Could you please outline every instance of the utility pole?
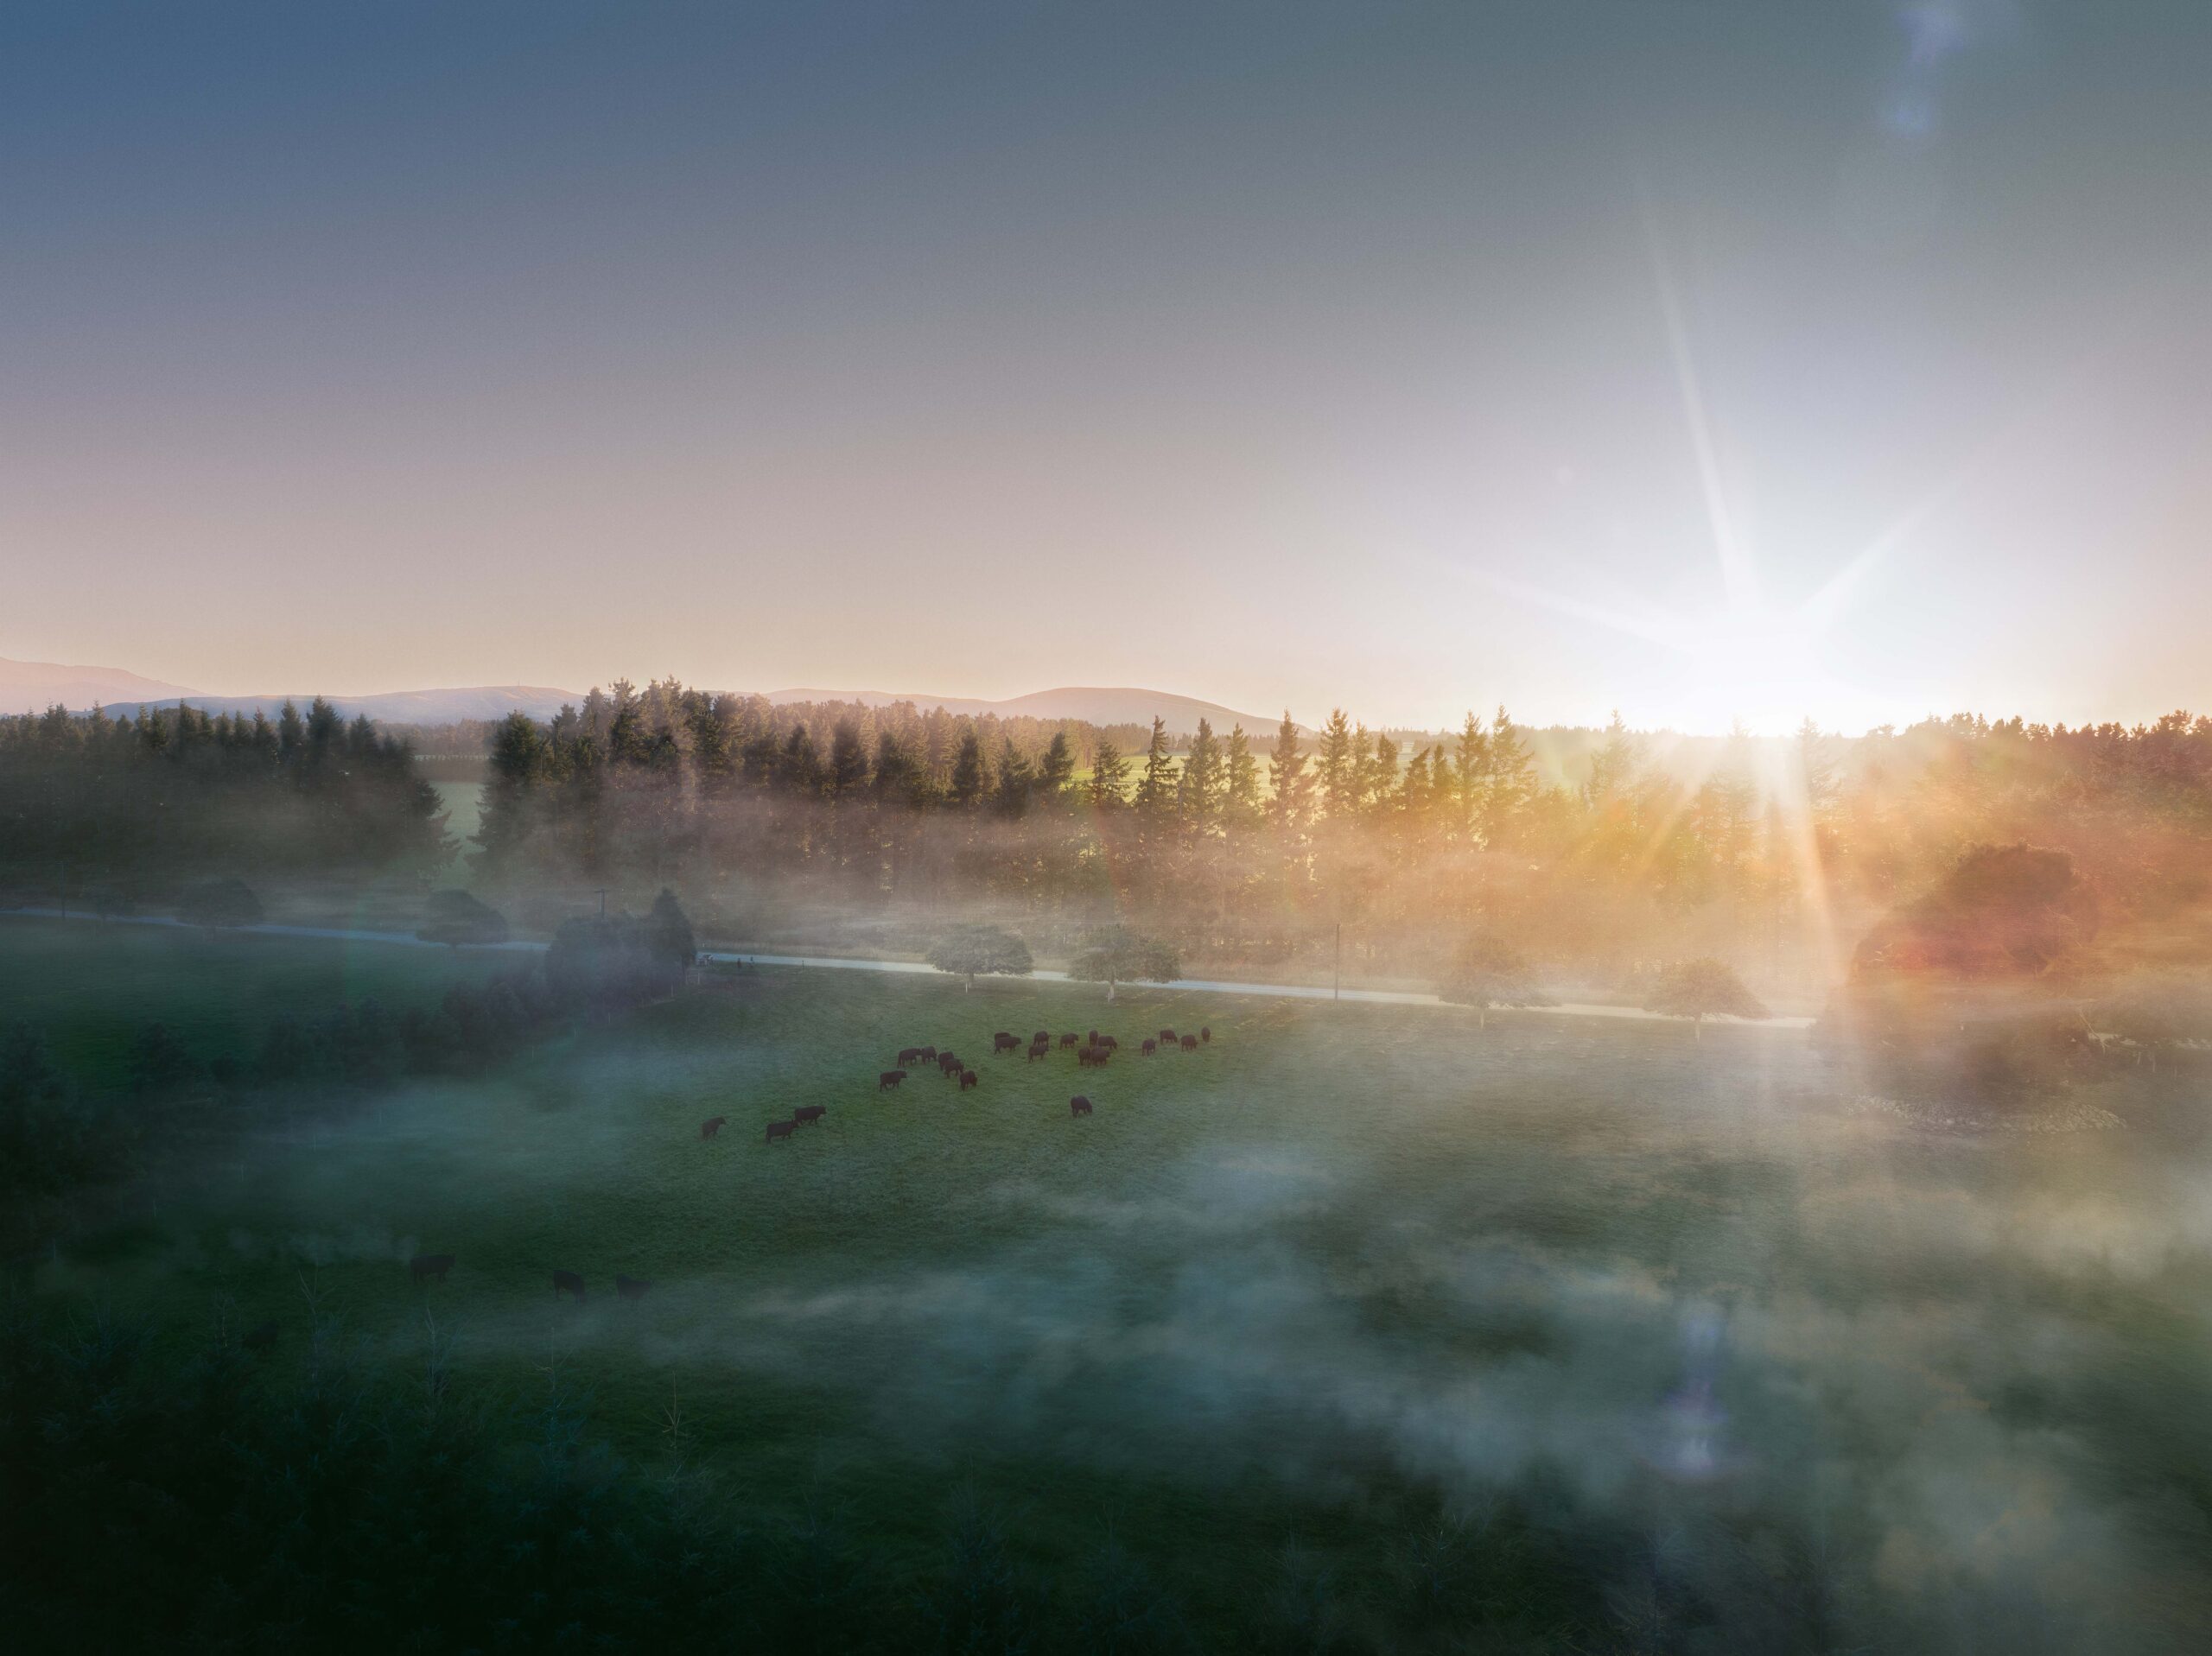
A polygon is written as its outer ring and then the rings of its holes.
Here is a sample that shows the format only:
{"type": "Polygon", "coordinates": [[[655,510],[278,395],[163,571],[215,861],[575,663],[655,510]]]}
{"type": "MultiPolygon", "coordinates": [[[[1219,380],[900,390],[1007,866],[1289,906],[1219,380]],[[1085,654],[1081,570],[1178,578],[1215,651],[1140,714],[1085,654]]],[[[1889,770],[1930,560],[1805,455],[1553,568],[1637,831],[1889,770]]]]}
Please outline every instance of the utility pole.
{"type": "Polygon", "coordinates": [[[603,920],[606,917],[606,887],[597,888],[597,893],[600,901],[599,917],[603,920]]]}
{"type": "Polygon", "coordinates": [[[1332,999],[1341,1000],[1341,922],[1338,921],[1334,927],[1334,961],[1332,968],[1332,999]]]}

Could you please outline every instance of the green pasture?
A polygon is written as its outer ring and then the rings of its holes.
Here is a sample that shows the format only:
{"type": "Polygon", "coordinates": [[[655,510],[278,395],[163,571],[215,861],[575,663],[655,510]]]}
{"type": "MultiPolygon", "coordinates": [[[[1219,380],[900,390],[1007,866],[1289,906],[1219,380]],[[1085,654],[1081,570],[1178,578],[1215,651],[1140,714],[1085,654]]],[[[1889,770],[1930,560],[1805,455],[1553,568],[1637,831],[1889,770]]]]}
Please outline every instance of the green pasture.
{"type": "Polygon", "coordinates": [[[522,963],[513,954],[411,948],[122,922],[39,919],[0,914],[0,1026],[25,1023],[42,1031],[58,1064],[94,1085],[118,1085],[125,1078],[131,1042],[148,1022],[162,1022],[202,1060],[250,1052],[278,1015],[318,1016],[350,1002],[374,999],[393,1010],[435,1003],[454,982],[473,982],[522,963]]]}
{"type": "MultiPolygon", "coordinates": [[[[2152,1649],[2203,1613],[2212,1443],[2201,1152],[2144,1131],[1934,1138],[1878,1113],[1798,1034],[1497,1014],[1129,992],[850,973],[766,969],[550,1042],[485,1079],[412,1084],[355,1116],[248,1144],[179,1193],[41,1264],[35,1291],[86,1307],[157,1315],[181,1337],[277,1322],[271,1366],[307,1364],[331,1340],[524,1417],[557,1396],[643,1469],[689,1468],[757,1509],[833,1513],[893,1550],[930,1545],[957,1491],[1005,1512],[1019,1557],[1051,1569],[1125,1545],[1167,1580],[1202,1626],[1234,1620],[1290,1547],[1343,1582],[1391,1579],[1440,1514],[1483,1516],[1503,1490],[1539,1488],[1573,1523],[1665,1539],[1730,1594],[1784,1596],[1811,1552],[1859,1596],[1836,1616],[1909,1646],[1975,1603],[2012,1648],[2152,1649]],[[1100,1029],[1123,1043],[1105,1070],[991,1055],[991,1034],[1100,1029]],[[909,1044],[957,1048],[982,1079],[965,1094],[929,1069],[881,1094],[877,1074],[909,1044]],[[1207,1025],[1200,1050],[1138,1056],[1145,1032],[1207,1025]],[[456,1256],[449,1280],[418,1289],[404,1266],[416,1251],[456,1256]],[[811,1103],[827,1118],[772,1145],[763,1126],[811,1103]],[[584,1304],[555,1302],[556,1268],[587,1277],[584,1304]],[[615,1298],[618,1271],[656,1285],[642,1302],[615,1298]]],[[[495,963],[435,953],[6,924],[0,955],[19,1012],[60,1018],[76,1050],[105,1018],[162,1013],[212,1040],[271,1009],[372,991],[397,1002],[495,963]]],[[[1483,1562],[1516,1596],[1501,1626],[1541,1623],[1545,1572],[1518,1553],[1483,1562]]]]}

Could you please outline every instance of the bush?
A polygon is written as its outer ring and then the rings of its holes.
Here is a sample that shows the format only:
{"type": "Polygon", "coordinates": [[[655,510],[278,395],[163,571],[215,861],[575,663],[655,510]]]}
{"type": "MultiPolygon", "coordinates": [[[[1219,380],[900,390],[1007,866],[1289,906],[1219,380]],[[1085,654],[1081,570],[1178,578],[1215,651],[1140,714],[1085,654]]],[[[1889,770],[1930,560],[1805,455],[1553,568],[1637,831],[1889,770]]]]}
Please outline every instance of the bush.
{"type": "Polygon", "coordinates": [[[1705,1016],[1718,1015],[1762,1019],[1769,1015],[1767,1008],[1747,989],[1733,969],[1720,961],[1708,957],[1675,963],[1662,971],[1645,1002],[1645,1009],[1662,1015],[1690,1018],[1700,1028],[1705,1016]]]}
{"type": "Polygon", "coordinates": [[[1458,948],[1446,974],[1437,987],[1440,999],[1477,1007],[1546,1006],[1553,1002],[1535,987],[1529,963],[1516,949],[1490,933],[1478,932],[1467,937],[1458,948]]]}
{"type": "Polygon", "coordinates": [[[450,946],[499,944],[507,941],[511,932],[505,917],[466,891],[452,888],[433,892],[426,904],[424,921],[416,936],[423,940],[450,946]]]}
{"type": "Polygon", "coordinates": [[[238,926],[259,923],[264,918],[264,908],[255,891],[236,878],[225,878],[204,881],[189,887],[179,897],[176,917],[186,923],[207,926],[238,926]]]}
{"type": "Polygon", "coordinates": [[[962,976],[971,989],[974,977],[980,974],[1027,975],[1033,968],[1031,953],[1023,940],[997,926],[971,924],[957,927],[934,942],[927,955],[930,963],[944,973],[962,976]]]}

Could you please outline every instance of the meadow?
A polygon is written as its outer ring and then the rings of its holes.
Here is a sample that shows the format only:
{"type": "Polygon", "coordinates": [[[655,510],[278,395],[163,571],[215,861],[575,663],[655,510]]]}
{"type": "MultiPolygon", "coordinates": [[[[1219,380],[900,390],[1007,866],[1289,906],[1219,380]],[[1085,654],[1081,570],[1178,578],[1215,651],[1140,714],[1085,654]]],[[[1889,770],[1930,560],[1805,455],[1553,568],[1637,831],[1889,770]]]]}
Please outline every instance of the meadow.
{"type": "MultiPolygon", "coordinates": [[[[372,1103],[171,1171],[146,1210],[81,1237],[36,1266],[29,1292],[52,1316],[139,1319],[180,1348],[276,1321],[259,1371],[276,1387],[346,1348],[357,1361],[525,1420],[556,1399],[639,1477],[702,1479],[756,1515],[824,1524],[918,1571],[941,1555],[952,1512],[988,1512],[1011,1570],[1052,1583],[1123,1559],[1155,1585],[1165,1645],[1452,1648],[2158,1650],[2203,1624],[2212,1492],[2205,1145],[2171,1095],[2105,1133],[1929,1134],[1867,1104],[1857,1077],[1793,1031],[1688,1027],[1123,990],[823,972],[760,970],[557,1037],[483,1076],[408,1083],[372,1103]],[[1103,1071],[989,1054],[992,1032],[1111,1031],[1123,1048],[1103,1071]],[[876,1075],[909,1044],[956,1047],[981,1077],[965,1094],[927,1069],[880,1094],[876,1075]],[[1140,1035],[1205,1025],[1211,1044],[1144,1059],[1140,1035]],[[420,1251],[455,1256],[445,1282],[414,1286],[405,1260],[420,1251]],[[813,1103],[826,1117],[772,1145],[762,1127],[813,1103]],[[587,1278],[584,1304],[555,1301],[555,1269],[587,1278]],[[654,1283],[642,1301],[615,1298],[616,1272],[654,1283]]],[[[60,1020],[63,1045],[97,1069],[102,1021],[160,1008],[202,1041],[231,1039],[283,1004],[373,992],[397,1004],[499,962],[435,951],[11,923],[0,930],[11,1016],[60,1020]]]]}

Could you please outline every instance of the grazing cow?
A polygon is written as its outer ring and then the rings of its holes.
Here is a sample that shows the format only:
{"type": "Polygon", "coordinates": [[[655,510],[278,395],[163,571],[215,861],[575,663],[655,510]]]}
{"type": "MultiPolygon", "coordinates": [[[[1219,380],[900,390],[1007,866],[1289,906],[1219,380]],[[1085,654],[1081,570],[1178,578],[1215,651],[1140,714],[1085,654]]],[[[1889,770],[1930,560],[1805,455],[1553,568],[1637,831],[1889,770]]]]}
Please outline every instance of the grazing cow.
{"type": "Polygon", "coordinates": [[[913,1064],[920,1060],[923,1050],[918,1046],[909,1046],[898,1052],[896,1062],[902,1068],[913,1064]]]}
{"type": "Polygon", "coordinates": [[[1077,1095],[1071,1099],[1071,1116],[1083,1116],[1093,1114],[1093,1107],[1089,1097],[1083,1095],[1077,1095]]]}
{"type": "Polygon", "coordinates": [[[1012,1051],[1018,1049],[1020,1044],[1017,1037],[1010,1032],[1000,1031],[993,1035],[993,1046],[994,1056],[1001,1052],[1012,1051]]]}
{"type": "Polygon", "coordinates": [[[792,1120],[795,1125],[815,1124],[819,1122],[826,1112],[826,1107],[819,1105],[800,1107],[795,1110],[792,1120]]]}
{"type": "Polygon", "coordinates": [[[1037,1043],[1031,1045],[1027,1050],[1027,1056],[1028,1061],[1034,1062],[1047,1056],[1051,1050],[1049,1043],[1037,1043]]]}
{"type": "Polygon", "coordinates": [[[920,1062],[930,1063],[937,1062],[938,1056],[938,1050],[933,1046],[925,1045],[918,1050],[920,1062]]]}
{"type": "Polygon", "coordinates": [[[633,1300],[642,1299],[652,1285],[651,1280],[637,1278],[618,1272],[614,1279],[619,1298],[633,1300]]]}
{"type": "Polygon", "coordinates": [[[1059,1047],[1063,1049],[1077,1046],[1080,1037],[1073,1032],[1067,1032],[1061,1035],[1058,1041],[1059,1047]]]}
{"type": "Polygon", "coordinates": [[[1202,1026],[1199,1035],[1200,1042],[1211,1044],[1211,1031],[1210,1026],[1202,1026]]]}
{"type": "Polygon", "coordinates": [[[552,1274],[553,1288],[557,1301],[564,1292],[571,1295],[580,1303],[586,1298],[585,1279],[579,1273],[556,1269],[552,1274]]]}
{"type": "Polygon", "coordinates": [[[938,1062],[943,1075],[949,1078],[957,1075],[964,1067],[957,1055],[949,1050],[940,1055],[938,1062]]]}
{"type": "Polygon", "coordinates": [[[1049,1044],[1051,1039],[1050,1031],[1039,1029],[1033,1033],[1032,1044],[1049,1044]]]}
{"type": "Polygon", "coordinates": [[[1163,1028],[1159,1031],[1158,1038],[1161,1044],[1165,1046],[1176,1044],[1179,1038],[1175,1031],[1171,1028],[1163,1028]]]}
{"type": "Polygon", "coordinates": [[[1099,1036],[1094,1044],[1103,1049],[1110,1051],[1118,1050],[1118,1039],[1112,1035],[1099,1036]]]}
{"type": "Polygon", "coordinates": [[[435,1278],[442,1283],[454,1262],[454,1256],[448,1254],[417,1254],[410,1260],[410,1278],[418,1285],[427,1279],[435,1278]]]}
{"type": "Polygon", "coordinates": [[[1179,1046],[1185,1050],[1196,1050],[1200,1044],[1196,1035],[1185,1034],[1180,1037],[1179,1046]]]}
{"type": "Polygon", "coordinates": [[[1153,1056],[1157,1050],[1158,1044],[1155,1039],[1147,1038],[1141,1042],[1140,1050],[1141,1056],[1153,1056]]]}
{"type": "Polygon", "coordinates": [[[879,1073],[879,1091],[895,1089],[900,1086],[906,1075],[905,1069],[895,1069],[879,1073]]]}
{"type": "Polygon", "coordinates": [[[727,1116],[718,1115],[702,1123],[699,1134],[702,1140],[710,1139],[715,1137],[727,1120],[727,1116]]]}
{"type": "Polygon", "coordinates": [[[243,1336],[241,1344],[246,1349],[258,1352],[269,1350],[274,1346],[278,1331],[278,1323],[273,1318],[261,1323],[243,1336]]]}
{"type": "Polygon", "coordinates": [[[1098,1032],[1095,1028],[1088,1031],[1087,1039],[1087,1044],[1096,1046],[1099,1038],[1098,1032]]]}
{"type": "Polygon", "coordinates": [[[974,1070],[963,1070],[959,1078],[959,1085],[962,1091],[975,1087],[978,1084],[978,1076],[974,1070]]]}
{"type": "Polygon", "coordinates": [[[764,1142],[771,1144],[780,1139],[788,1139],[791,1135],[797,1124],[794,1120],[783,1120],[767,1123],[764,1142]]]}

